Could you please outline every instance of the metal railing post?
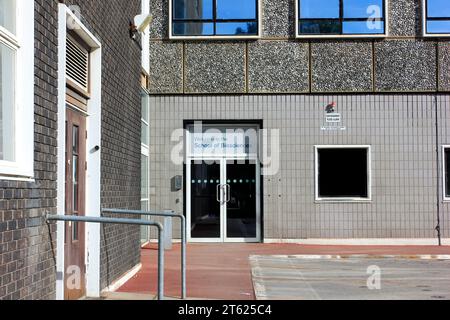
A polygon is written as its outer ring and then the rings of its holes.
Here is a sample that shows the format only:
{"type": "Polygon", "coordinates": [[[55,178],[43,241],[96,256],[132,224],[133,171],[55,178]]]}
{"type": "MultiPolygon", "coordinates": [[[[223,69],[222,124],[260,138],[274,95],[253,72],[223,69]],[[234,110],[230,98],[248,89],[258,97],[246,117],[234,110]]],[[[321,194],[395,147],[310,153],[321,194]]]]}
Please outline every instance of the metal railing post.
{"type": "Polygon", "coordinates": [[[161,228],[159,232],[158,233],[158,282],[158,297],[163,297],[157,299],[162,300],[164,299],[164,290],[163,292],[164,284],[164,256],[165,252],[164,247],[164,239],[163,228],[161,224],[159,224],[160,228],[161,228]]]}
{"type": "Polygon", "coordinates": [[[158,228],[158,239],[159,243],[158,248],[158,297],[159,300],[164,300],[164,241],[163,243],[164,233],[163,235],[164,230],[163,226],[157,222],[133,219],[116,218],[96,217],[76,216],[72,216],[52,215],[48,214],[46,218],[47,222],[54,221],[77,222],[91,223],[110,224],[138,225],[152,226],[158,228]]]}
{"type": "Polygon", "coordinates": [[[167,217],[171,217],[180,218],[181,222],[181,235],[182,239],[181,252],[181,283],[182,281],[181,290],[181,299],[187,299],[186,270],[187,265],[186,260],[186,249],[187,245],[186,224],[186,219],[184,215],[175,212],[171,210],[165,210],[164,212],[152,211],[126,210],[122,209],[102,209],[102,213],[111,214],[133,215],[148,216],[167,217]]]}

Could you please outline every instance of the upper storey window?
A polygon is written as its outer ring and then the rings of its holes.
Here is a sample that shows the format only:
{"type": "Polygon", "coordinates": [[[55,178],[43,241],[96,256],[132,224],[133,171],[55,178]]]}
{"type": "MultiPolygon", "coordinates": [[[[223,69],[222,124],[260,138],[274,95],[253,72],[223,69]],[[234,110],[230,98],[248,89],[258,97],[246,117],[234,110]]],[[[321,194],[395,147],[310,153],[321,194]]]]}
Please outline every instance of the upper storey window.
{"type": "Polygon", "coordinates": [[[171,0],[171,38],[219,38],[242,37],[249,38],[258,37],[260,24],[259,19],[259,0],[171,0]]]}
{"type": "Polygon", "coordinates": [[[0,180],[30,180],[34,175],[33,151],[34,135],[34,25],[34,1],[0,0],[0,180]]]}
{"type": "Polygon", "coordinates": [[[450,35],[450,2],[447,0],[424,0],[424,4],[423,7],[425,11],[423,17],[424,15],[424,35],[429,36],[450,35]]]}
{"type": "Polygon", "coordinates": [[[297,37],[365,37],[378,37],[386,35],[386,0],[297,0],[297,37]]]}

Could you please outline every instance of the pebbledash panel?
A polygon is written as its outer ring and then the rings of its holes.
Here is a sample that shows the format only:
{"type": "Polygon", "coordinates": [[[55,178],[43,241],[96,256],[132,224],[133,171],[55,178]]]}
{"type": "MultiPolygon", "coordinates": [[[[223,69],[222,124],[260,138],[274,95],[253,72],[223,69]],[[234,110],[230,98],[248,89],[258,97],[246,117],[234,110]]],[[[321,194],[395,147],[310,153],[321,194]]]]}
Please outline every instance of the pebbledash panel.
{"type": "MultiPolygon", "coordinates": [[[[256,172],[260,179],[257,189],[245,188],[260,198],[256,219],[251,221],[251,232],[246,234],[243,228],[250,223],[243,219],[237,221],[241,228],[236,235],[236,241],[278,239],[291,239],[436,238],[437,204],[439,202],[442,236],[449,237],[449,205],[443,198],[443,146],[450,145],[450,95],[424,95],[340,95],[336,96],[292,95],[212,96],[152,96],[150,117],[152,161],[150,171],[151,190],[150,205],[154,210],[172,208],[189,216],[190,240],[195,242],[197,237],[227,242],[225,209],[220,209],[214,224],[210,208],[222,208],[222,201],[229,201],[227,184],[252,183],[254,167],[236,172],[245,178],[228,179],[224,174],[224,160],[216,162],[216,167],[192,166],[192,156],[183,144],[193,123],[201,123],[208,128],[214,127],[231,129],[253,125],[259,130],[257,166],[261,163],[259,157],[263,154],[272,161],[271,170],[264,170],[264,164],[256,172]],[[320,195],[321,191],[333,197],[348,181],[343,172],[347,172],[350,182],[353,174],[352,167],[340,158],[345,152],[356,155],[360,162],[353,170],[366,171],[365,180],[358,182],[363,190],[350,190],[353,195],[334,198],[320,195]],[[333,190],[323,190],[317,186],[326,174],[331,175],[333,190]],[[183,188],[174,188],[174,182],[182,176],[184,181],[183,188]],[[192,170],[205,174],[200,178],[192,176],[192,170]],[[279,135],[279,160],[277,156],[277,135],[279,135]],[[185,164],[180,163],[180,155],[185,157],[185,164]],[[203,199],[195,205],[191,204],[198,198],[203,199]],[[191,221],[201,221],[202,225],[196,225],[191,221]],[[194,184],[204,184],[204,190],[194,184]],[[192,195],[193,190],[197,190],[197,196],[192,195]]],[[[178,236],[178,226],[174,226],[174,235],[178,236]]]]}

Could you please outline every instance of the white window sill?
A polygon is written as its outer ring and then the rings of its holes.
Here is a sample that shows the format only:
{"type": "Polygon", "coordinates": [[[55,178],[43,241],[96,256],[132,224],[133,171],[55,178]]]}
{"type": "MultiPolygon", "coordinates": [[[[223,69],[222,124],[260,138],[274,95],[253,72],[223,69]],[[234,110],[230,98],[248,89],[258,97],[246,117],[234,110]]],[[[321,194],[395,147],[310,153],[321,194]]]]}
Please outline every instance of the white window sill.
{"type": "Polygon", "coordinates": [[[4,175],[0,174],[0,181],[11,181],[28,182],[35,182],[35,179],[31,177],[13,176],[4,175]]]}
{"type": "Polygon", "coordinates": [[[442,34],[428,34],[427,33],[423,34],[423,37],[426,38],[450,38],[450,33],[442,34]]]}

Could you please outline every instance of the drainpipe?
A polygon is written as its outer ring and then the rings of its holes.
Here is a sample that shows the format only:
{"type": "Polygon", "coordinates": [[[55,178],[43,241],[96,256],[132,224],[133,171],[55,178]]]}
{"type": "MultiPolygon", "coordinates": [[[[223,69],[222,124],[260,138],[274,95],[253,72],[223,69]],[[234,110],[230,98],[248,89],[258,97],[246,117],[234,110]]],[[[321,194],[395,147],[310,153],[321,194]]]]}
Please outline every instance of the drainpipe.
{"type": "Polygon", "coordinates": [[[437,164],[436,168],[437,172],[437,225],[435,229],[437,232],[439,246],[442,246],[441,230],[440,217],[440,194],[441,190],[440,185],[441,180],[440,179],[440,153],[439,151],[440,147],[439,142],[440,144],[439,135],[439,128],[438,103],[437,94],[435,94],[435,119],[436,141],[436,153],[437,161],[436,159],[437,164]]]}

